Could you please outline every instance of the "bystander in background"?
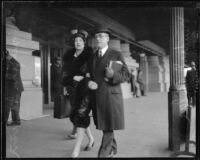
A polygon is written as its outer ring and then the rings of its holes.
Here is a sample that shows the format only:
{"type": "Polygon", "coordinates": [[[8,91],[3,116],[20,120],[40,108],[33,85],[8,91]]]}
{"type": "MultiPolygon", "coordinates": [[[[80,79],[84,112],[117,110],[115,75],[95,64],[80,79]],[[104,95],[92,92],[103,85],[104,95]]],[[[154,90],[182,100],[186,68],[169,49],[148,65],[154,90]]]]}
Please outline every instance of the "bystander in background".
{"type": "Polygon", "coordinates": [[[133,96],[136,96],[137,98],[140,97],[141,94],[139,84],[137,83],[136,76],[134,73],[134,71],[135,70],[131,69],[130,77],[131,89],[132,93],[133,91],[133,96]]]}
{"type": "Polygon", "coordinates": [[[186,85],[187,91],[188,105],[192,105],[194,107],[196,104],[196,84],[197,80],[195,62],[192,61],[191,64],[191,70],[188,70],[186,76],[186,85]]]}
{"type": "Polygon", "coordinates": [[[21,92],[24,90],[21,78],[20,71],[20,65],[18,61],[11,56],[7,50],[6,51],[6,66],[5,85],[5,119],[7,126],[14,126],[19,125],[21,124],[19,112],[20,110],[20,106],[21,92]],[[8,124],[8,120],[9,116],[11,110],[12,118],[12,122],[8,124]]]}
{"type": "Polygon", "coordinates": [[[144,81],[143,77],[142,73],[143,74],[142,70],[138,70],[137,79],[137,81],[139,84],[140,89],[141,93],[142,96],[146,96],[146,85],[144,81]]]}
{"type": "Polygon", "coordinates": [[[62,65],[61,61],[62,62],[60,57],[55,57],[53,63],[51,67],[51,97],[52,101],[54,101],[55,97],[61,94],[63,90],[62,83],[61,84],[62,78],[62,67],[61,63],[62,65]]]}

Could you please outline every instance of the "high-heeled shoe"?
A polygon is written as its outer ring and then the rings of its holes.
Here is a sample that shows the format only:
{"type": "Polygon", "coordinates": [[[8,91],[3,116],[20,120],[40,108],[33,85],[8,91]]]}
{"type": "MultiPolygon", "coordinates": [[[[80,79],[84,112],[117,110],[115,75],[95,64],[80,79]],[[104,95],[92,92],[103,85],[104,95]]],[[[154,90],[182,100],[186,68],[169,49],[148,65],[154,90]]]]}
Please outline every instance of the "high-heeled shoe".
{"type": "Polygon", "coordinates": [[[77,134],[70,134],[66,136],[71,139],[76,139],[77,138],[77,134]]]}
{"type": "Polygon", "coordinates": [[[109,158],[113,158],[117,153],[117,150],[114,151],[113,148],[108,156],[105,157],[109,158]]]}
{"type": "Polygon", "coordinates": [[[90,143],[88,143],[86,147],[85,146],[84,151],[88,151],[92,149],[94,146],[94,141],[90,146],[90,143]]]}

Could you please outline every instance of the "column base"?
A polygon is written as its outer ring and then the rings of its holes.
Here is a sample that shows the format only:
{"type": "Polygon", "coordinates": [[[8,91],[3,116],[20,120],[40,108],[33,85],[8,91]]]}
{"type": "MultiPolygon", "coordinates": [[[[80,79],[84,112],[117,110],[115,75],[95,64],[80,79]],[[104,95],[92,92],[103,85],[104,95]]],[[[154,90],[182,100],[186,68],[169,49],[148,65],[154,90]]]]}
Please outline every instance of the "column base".
{"type": "Polygon", "coordinates": [[[152,92],[163,92],[164,90],[164,84],[159,82],[155,83],[157,82],[153,83],[150,83],[149,86],[149,91],[152,92]]]}
{"type": "Polygon", "coordinates": [[[20,112],[20,118],[23,120],[29,120],[39,118],[43,116],[43,110],[42,93],[42,89],[40,88],[25,88],[25,89],[22,93],[21,99],[20,112]]]}
{"type": "Polygon", "coordinates": [[[169,82],[164,82],[164,92],[168,92],[169,90],[169,82]]]}
{"type": "Polygon", "coordinates": [[[187,122],[185,118],[187,116],[185,115],[187,108],[187,103],[186,90],[182,90],[176,91],[170,90],[168,93],[168,114],[169,138],[169,149],[173,151],[180,151],[180,145],[185,142],[186,134],[186,130],[187,122]]]}
{"type": "Polygon", "coordinates": [[[131,91],[131,87],[130,83],[124,82],[126,83],[122,83],[121,86],[123,99],[132,98],[133,98],[133,95],[131,91]]]}
{"type": "Polygon", "coordinates": [[[163,74],[162,68],[158,65],[159,66],[155,66],[149,65],[148,68],[149,66],[148,70],[149,78],[149,91],[152,92],[163,92],[164,90],[164,86],[162,72],[163,74]]]}

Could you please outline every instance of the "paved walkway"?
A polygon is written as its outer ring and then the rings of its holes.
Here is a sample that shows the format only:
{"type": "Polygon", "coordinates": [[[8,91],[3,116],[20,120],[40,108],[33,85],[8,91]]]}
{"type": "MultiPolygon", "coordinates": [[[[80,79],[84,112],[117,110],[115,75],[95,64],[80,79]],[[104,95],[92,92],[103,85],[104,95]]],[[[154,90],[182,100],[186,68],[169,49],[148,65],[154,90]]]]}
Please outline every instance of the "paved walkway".
{"type": "MultiPolygon", "coordinates": [[[[115,131],[115,135],[118,147],[118,153],[115,157],[170,157],[171,152],[168,149],[168,106],[167,102],[168,100],[167,93],[149,93],[146,97],[126,99],[124,103],[125,105],[125,130],[119,131],[115,131]]],[[[6,145],[7,157],[18,157],[25,158],[33,157],[31,158],[47,157],[51,158],[56,157],[69,157],[72,151],[75,141],[73,140],[66,139],[66,135],[71,132],[72,126],[69,119],[53,119],[52,114],[53,110],[49,110],[50,116],[27,121],[22,121],[22,125],[18,127],[7,127],[6,145]]],[[[96,157],[101,141],[102,131],[96,130],[92,120],[91,127],[92,132],[95,139],[95,147],[90,151],[80,153],[80,157],[96,157]]],[[[86,136],[81,146],[84,147],[87,143],[86,136]]],[[[195,129],[193,126],[192,131],[192,136],[195,137],[195,129]]],[[[195,121],[193,115],[193,122],[195,121]]],[[[192,112],[195,112],[194,108],[192,112]]]]}

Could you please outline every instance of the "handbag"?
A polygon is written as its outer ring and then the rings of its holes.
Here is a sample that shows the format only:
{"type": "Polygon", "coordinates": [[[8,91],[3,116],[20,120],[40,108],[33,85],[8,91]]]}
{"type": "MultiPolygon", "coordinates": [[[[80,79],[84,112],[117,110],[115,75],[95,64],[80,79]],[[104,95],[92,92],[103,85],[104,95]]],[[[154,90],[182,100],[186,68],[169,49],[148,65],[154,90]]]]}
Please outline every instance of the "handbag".
{"type": "Polygon", "coordinates": [[[70,101],[68,96],[60,95],[56,97],[54,101],[54,118],[61,119],[70,117],[72,107],[71,106],[70,101]]]}

